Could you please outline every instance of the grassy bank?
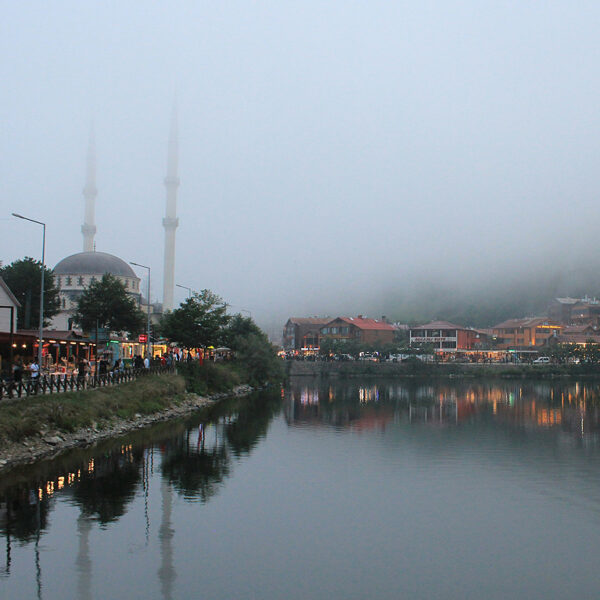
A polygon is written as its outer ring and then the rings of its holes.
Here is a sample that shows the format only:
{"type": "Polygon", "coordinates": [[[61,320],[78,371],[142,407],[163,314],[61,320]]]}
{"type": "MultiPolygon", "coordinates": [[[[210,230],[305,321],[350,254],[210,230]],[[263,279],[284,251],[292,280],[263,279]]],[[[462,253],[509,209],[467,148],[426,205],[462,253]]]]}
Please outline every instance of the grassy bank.
{"type": "Polygon", "coordinates": [[[28,437],[45,434],[50,431],[71,432],[84,428],[95,426],[100,428],[115,419],[131,419],[138,415],[149,415],[166,409],[177,404],[184,398],[185,388],[185,380],[181,375],[150,375],[131,382],[115,386],[83,391],[49,395],[32,396],[0,404],[0,448],[28,437]]]}

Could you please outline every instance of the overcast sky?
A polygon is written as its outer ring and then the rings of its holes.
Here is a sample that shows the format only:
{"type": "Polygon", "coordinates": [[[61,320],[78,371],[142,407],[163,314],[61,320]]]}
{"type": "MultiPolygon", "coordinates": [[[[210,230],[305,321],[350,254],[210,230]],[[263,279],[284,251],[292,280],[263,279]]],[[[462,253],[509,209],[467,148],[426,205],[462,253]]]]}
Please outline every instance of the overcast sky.
{"type": "MultiPolygon", "coordinates": [[[[153,299],[162,300],[164,186],[169,120],[175,96],[179,107],[180,141],[176,284],[216,291],[234,306],[250,310],[261,324],[282,323],[288,315],[376,313],[380,296],[416,277],[485,278],[509,269],[533,269],[597,251],[600,123],[600,2],[505,1],[235,2],[4,2],[0,27],[1,134],[0,139],[0,258],[6,263],[25,255],[40,256],[40,228],[8,216],[13,211],[47,222],[47,263],[52,267],[64,256],[81,251],[86,151],[91,121],[95,125],[97,152],[96,249],[152,266],[153,299]]],[[[176,287],[176,304],[186,293],[176,287]]]]}

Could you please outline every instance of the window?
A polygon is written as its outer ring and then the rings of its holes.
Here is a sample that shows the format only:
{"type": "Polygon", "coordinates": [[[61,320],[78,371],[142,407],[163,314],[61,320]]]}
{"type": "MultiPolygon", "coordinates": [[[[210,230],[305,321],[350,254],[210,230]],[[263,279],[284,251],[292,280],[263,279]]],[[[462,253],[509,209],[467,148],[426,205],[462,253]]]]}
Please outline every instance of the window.
{"type": "Polygon", "coordinates": [[[332,334],[336,334],[338,333],[338,329],[337,327],[334,327],[330,328],[331,335],[332,334]]]}
{"type": "Polygon", "coordinates": [[[329,328],[327,327],[323,327],[321,331],[323,335],[327,335],[329,332],[329,328]]]}
{"type": "Polygon", "coordinates": [[[90,280],[90,284],[94,283],[96,282],[96,278],[95,276],[91,276],[90,280]]]}
{"type": "Polygon", "coordinates": [[[129,281],[130,280],[126,279],[124,281],[124,287],[127,289],[129,286],[129,281]]]}
{"type": "Polygon", "coordinates": [[[72,284],[72,277],[67,275],[65,285],[67,286],[71,286],[72,284]]]}
{"type": "Polygon", "coordinates": [[[83,286],[84,284],[84,278],[81,276],[79,276],[77,282],[77,283],[79,286],[83,286]]]}
{"type": "Polygon", "coordinates": [[[58,288],[61,288],[62,283],[62,279],[63,278],[59,277],[57,279],[57,284],[58,288]]]}
{"type": "Polygon", "coordinates": [[[345,326],[347,327],[341,327],[340,329],[340,333],[342,334],[346,334],[346,336],[349,332],[349,327],[345,326]]]}
{"type": "Polygon", "coordinates": [[[62,308],[65,309],[66,307],[66,301],[63,297],[62,302],[62,308]]]}

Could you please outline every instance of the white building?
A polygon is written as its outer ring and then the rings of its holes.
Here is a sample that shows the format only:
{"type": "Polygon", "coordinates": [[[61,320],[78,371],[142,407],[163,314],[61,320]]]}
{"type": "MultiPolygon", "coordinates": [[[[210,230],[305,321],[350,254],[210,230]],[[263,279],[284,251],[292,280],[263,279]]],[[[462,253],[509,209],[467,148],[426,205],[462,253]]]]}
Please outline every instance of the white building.
{"type": "Polygon", "coordinates": [[[21,306],[17,299],[2,278],[0,276],[0,332],[10,333],[11,329],[11,311],[13,318],[13,332],[17,332],[17,311],[21,306]]]}
{"type": "Polygon", "coordinates": [[[128,293],[134,297],[139,304],[140,300],[140,280],[130,266],[123,260],[113,255],[102,252],[81,252],[65,258],[54,267],[54,274],[59,291],[60,305],[60,313],[55,316],[52,321],[52,328],[58,330],[67,330],[72,328],[71,320],[76,309],[77,301],[88,286],[96,280],[100,280],[106,272],[120,279],[128,293]]]}

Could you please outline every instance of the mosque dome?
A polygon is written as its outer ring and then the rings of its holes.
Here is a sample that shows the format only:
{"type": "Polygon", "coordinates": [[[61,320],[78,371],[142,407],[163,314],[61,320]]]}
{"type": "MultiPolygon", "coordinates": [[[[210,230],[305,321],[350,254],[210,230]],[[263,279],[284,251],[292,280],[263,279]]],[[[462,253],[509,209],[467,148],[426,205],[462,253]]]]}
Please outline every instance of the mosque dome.
{"type": "Polygon", "coordinates": [[[102,275],[109,273],[115,276],[138,279],[132,268],[124,261],[116,256],[102,252],[81,252],[69,256],[63,259],[54,267],[54,275],[73,275],[77,274],[96,275],[102,275]]]}

